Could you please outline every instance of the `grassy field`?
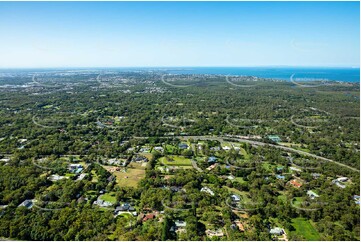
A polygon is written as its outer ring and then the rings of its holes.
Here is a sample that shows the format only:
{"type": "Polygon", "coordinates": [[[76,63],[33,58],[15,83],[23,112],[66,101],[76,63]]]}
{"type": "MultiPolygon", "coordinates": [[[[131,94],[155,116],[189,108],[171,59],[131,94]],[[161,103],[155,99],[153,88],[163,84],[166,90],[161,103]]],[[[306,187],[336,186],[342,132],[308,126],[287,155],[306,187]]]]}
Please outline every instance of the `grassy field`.
{"type": "Polygon", "coordinates": [[[141,179],[145,177],[145,169],[128,168],[126,171],[127,172],[120,171],[116,171],[112,173],[112,174],[116,176],[116,180],[117,184],[121,187],[136,187],[138,183],[141,179]]]}
{"type": "Polygon", "coordinates": [[[302,207],[302,203],[304,202],[304,198],[300,197],[295,197],[293,201],[292,202],[293,206],[298,207],[302,207]]]}
{"type": "Polygon", "coordinates": [[[315,228],[312,225],[309,220],[308,220],[304,218],[294,218],[296,219],[292,219],[292,224],[296,231],[292,231],[291,233],[295,233],[299,235],[304,237],[307,240],[311,241],[320,240],[321,238],[319,234],[315,228]]]}
{"type": "Polygon", "coordinates": [[[98,182],[98,176],[95,171],[96,170],[93,170],[91,171],[92,179],[91,181],[95,183],[98,182]]]}
{"type": "Polygon", "coordinates": [[[116,203],[116,199],[115,194],[114,192],[110,192],[112,193],[107,193],[103,195],[100,197],[102,200],[107,201],[112,203],[116,203]]]}
{"type": "Polygon", "coordinates": [[[241,184],[243,184],[248,183],[241,177],[237,177],[234,179],[240,183],[241,184]]]}
{"type": "Polygon", "coordinates": [[[247,203],[251,203],[252,202],[250,198],[249,197],[249,192],[241,191],[238,190],[234,188],[231,188],[227,186],[223,186],[223,188],[227,188],[226,189],[233,194],[240,196],[241,200],[247,203]]]}
{"type": "Polygon", "coordinates": [[[187,158],[180,156],[170,156],[168,157],[174,160],[172,161],[168,160],[166,157],[162,157],[159,159],[160,163],[165,164],[163,165],[176,166],[192,166],[191,160],[187,158]]]}
{"type": "Polygon", "coordinates": [[[230,192],[237,195],[243,195],[240,193],[242,192],[234,188],[231,188],[227,186],[223,186],[223,188],[225,188],[230,192]]]}

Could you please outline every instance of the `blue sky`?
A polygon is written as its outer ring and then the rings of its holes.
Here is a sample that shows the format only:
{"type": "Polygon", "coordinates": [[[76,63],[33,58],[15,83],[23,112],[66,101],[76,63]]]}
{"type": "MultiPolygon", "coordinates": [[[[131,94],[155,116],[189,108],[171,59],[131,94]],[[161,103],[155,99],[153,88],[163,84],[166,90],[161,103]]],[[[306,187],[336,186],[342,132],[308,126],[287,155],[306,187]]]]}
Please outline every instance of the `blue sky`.
{"type": "Polygon", "coordinates": [[[95,67],[164,66],[274,66],[278,65],[297,66],[360,66],[360,9],[359,2],[0,2],[0,68],[17,67],[95,67]]]}

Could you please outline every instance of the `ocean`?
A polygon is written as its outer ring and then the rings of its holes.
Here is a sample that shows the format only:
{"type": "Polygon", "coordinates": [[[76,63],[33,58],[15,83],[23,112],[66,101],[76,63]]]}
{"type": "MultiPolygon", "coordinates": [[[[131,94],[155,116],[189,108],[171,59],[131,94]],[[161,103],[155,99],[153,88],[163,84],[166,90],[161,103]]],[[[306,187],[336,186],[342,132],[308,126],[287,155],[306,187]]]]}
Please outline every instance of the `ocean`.
{"type": "Polygon", "coordinates": [[[159,68],[158,70],[163,70],[168,73],[175,74],[206,74],[229,75],[252,76],[267,78],[279,79],[286,80],[290,80],[291,75],[295,74],[293,78],[302,81],[324,80],[331,81],[356,82],[360,82],[360,68],[334,68],[290,67],[190,67],[186,68],[159,68]]]}

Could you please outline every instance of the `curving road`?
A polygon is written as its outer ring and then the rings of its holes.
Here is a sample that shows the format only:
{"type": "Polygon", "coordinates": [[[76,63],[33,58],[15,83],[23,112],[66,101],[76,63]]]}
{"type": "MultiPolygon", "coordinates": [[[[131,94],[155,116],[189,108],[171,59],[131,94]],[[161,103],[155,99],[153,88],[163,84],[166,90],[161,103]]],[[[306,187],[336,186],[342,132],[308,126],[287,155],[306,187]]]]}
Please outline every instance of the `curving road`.
{"type": "Polygon", "coordinates": [[[200,167],[199,168],[195,160],[190,161],[192,162],[192,164],[193,168],[200,172],[204,172],[203,171],[200,167]]]}

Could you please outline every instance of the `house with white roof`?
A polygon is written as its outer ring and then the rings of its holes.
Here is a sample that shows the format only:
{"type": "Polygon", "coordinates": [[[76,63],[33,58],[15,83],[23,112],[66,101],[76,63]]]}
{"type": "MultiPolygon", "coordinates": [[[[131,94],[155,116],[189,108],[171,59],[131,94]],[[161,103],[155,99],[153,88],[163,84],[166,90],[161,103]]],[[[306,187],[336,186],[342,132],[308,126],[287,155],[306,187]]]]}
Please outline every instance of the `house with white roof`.
{"type": "Polygon", "coordinates": [[[205,192],[211,194],[209,195],[214,196],[215,195],[213,191],[209,188],[207,187],[203,187],[201,190],[201,192],[205,192]]]}
{"type": "Polygon", "coordinates": [[[335,179],[339,182],[344,182],[348,181],[348,178],[346,177],[342,177],[335,179]]]}
{"type": "Polygon", "coordinates": [[[308,196],[312,199],[318,198],[320,196],[311,190],[308,190],[307,193],[308,196]]]}
{"type": "Polygon", "coordinates": [[[276,235],[280,235],[284,234],[284,229],[278,227],[274,227],[276,228],[272,228],[270,231],[270,234],[276,235]]]}
{"type": "Polygon", "coordinates": [[[234,194],[232,195],[231,196],[232,201],[237,202],[241,201],[240,200],[240,197],[237,195],[234,194]]]}

